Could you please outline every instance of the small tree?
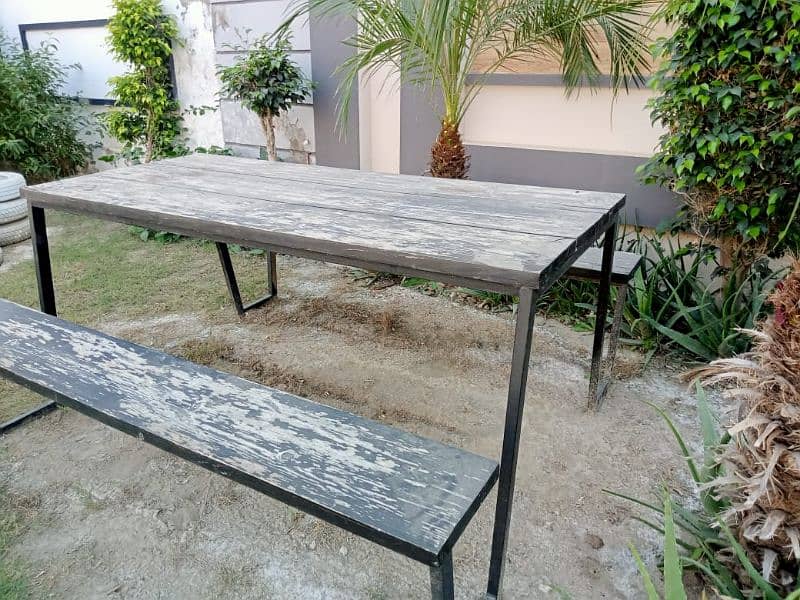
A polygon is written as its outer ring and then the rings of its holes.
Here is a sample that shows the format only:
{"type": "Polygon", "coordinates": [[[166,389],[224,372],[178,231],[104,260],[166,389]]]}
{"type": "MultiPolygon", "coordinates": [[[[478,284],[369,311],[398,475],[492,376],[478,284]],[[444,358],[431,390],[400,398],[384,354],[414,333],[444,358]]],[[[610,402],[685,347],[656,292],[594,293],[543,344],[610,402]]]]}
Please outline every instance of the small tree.
{"type": "Polygon", "coordinates": [[[133,158],[142,157],[144,162],[174,153],[182,130],[178,103],[173,97],[169,66],[172,49],[172,41],[179,34],[174,19],[164,13],[159,0],[112,0],[116,12],[107,25],[110,33],[108,40],[115,58],[130,65],[130,72],[109,80],[117,104],[105,117],[111,135],[123,143],[125,154],[133,158]]]}
{"type": "Polygon", "coordinates": [[[654,89],[661,94],[651,102],[652,118],[667,127],[658,151],[643,169],[646,181],[669,186],[683,196],[684,206],[681,215],[684,225],[716,238],[740,275],[760,256],[800,251],[800,3],[794,0],[670,0],[664,14],[676,33],[660,45],[657,53],[662,65],[654,79],[654,89]]]}
{"type": "Polygon", "coordinates": [[[218,67],[218,74],[222,83],[221,94],[239,101],[259,117],[266,139],[267,158],[272,161],[277,161],[274,123],[274,118],[294,104],[307,98],[313,88],[313,82],[305,78],[297,64],[290,60],[288,53],[291,45],[286,37],[277,38],[271,46],[267,36],[262,36],[249,49],[247,54],[237,59],[234,65],[218,67]]]}

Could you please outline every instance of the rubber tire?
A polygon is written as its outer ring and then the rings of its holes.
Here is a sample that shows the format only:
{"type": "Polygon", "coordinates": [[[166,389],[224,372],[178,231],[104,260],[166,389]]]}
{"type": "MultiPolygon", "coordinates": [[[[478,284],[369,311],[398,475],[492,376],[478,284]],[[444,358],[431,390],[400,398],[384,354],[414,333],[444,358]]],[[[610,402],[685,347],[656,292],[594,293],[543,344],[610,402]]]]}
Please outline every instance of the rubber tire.
{"type": "Polygon", "coordinates": [[[3,202],[16,199],[20,197],[19,191],[21,187],[25,186],[26,182],[24,178],[21,174],[13,172],[8,172],[0,171],[0,202],[3,202]]]}
{"type": "Polygon", "coordinates": [[[26,218],[28,212],[27,201],[23,199],[17,199],[0,203],[0,225],[11,223],[26,218]]]}
{"type": "Polygon", "coordinates": [[[5,246],[24,241],[31,237],[30,227],[28,219],[26,218],[4,225],[0,225],[0,246],[5,246]]]}

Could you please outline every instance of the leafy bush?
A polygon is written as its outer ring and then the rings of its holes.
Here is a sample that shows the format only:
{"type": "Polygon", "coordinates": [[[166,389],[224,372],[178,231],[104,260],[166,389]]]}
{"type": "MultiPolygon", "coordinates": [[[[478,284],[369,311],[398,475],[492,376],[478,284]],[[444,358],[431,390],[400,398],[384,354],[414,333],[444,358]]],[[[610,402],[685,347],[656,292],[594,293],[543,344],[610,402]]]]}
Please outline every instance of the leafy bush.
{"type": "Polygon", "coordinates": [[[469,107],[493,74],[532,57],[546,56],[559,64],[566,90],[571,92],[585,83],[595,86],[602,73],[609,73],[614,91],[643,82],[649,59],[647,30],[638,23],[644,15],[650,0],[427,0],[423,2],[397,2],[393,0],[310,0],[296,3],[292,14],[278,29],[285,32],[297,19],[338,17],[344,15],[356,21],[355,33],[343,41],[354,51],[339,67],[341,82],[338,88],[340,125],[346,125],[353,95],[360,80],[368,80],[387,71],[399,71],[402,83],[416,85],[434,102],[441,126],[431,150],[430,174],[435,177],[466,178],[469,170],[469,159],[461,134],[461,125],[469,107]],[[600,47],[606,47],[608,64],[598,64],[600,47]]]}
{"type": "Polygon", "coordinates": [[[129,159],[147,162],[155,158],[174,155],[185,151],[181,143],[182,119],[178,104],[174,98],[169,69],[169,64],[172,53],[172,40],[176,38],[178,30],[173,18],[164,13],[159,0],[114,0],[115,15],[109,20],[109,42],[115,58],[130,65],[132,69],[124,75],[112,77],[109,81],[117,105],[104,116],[110,133],[123,144],[123,156],[129,159]]]}
{"type": "Polygon", "coordinates": [[[250,47],[245,55],[237,59],[233,65],[219,67],[218,72],[222,85],[221,94],[240,101],[246,108],[253,111],[258,116],[266,137],[267,158],[272,161],[277,160],[275,141],[274,120],[281,112],[289,110],[292,104],[301,102],[307,98],[313,89],[313,83],[305,78],[297,65],[289,57],[290,45],[287,37],[279,38],[270,45],[268,36],[262,36],[250,47]]]}
{"type": "Polygon", "coordinates": [[[761,254],[781,255],[787,251],[800,252],[800,24],[800,4],[795,0],[670,0],[665,11],[667,22],[674,26],[675,34],[658,47],[657,56],[662,65],[652,82],[659,95],[651,103],[653,121],[661,122],[668,130],[662,137],[659,150],[643,169],[646,181],[671,186],[684,197],[684,224],[719,240],[736,265],[748,265],[761,254]]]}
{"type": "Polygon", "coordinates": [[[98,125],[76,100],[64,97],[60,91],[66,80],[69,67],[62,65],[55,56],[56,46],[51,41],[35,49],[26,51],[0,33],[0,168],[22,172],[29,182],[40,182],[74,174],[84,169],[90,163],[92,147],[81,138],[82,133],[98,129],[98,125]]]}

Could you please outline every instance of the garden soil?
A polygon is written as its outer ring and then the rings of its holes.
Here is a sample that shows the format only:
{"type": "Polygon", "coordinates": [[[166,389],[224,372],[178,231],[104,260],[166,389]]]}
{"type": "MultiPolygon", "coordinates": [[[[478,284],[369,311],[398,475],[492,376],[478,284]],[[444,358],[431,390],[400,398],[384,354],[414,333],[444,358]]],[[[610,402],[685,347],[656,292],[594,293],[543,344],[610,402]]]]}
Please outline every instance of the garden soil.
{"type": "MultiPolygon", "coordinates": [[[[10,558],[29,573],[35,597],[64,599],[403,599],[430,598],[427,568],[68,410],[59,410],[0,438],[0,485],[6,488],[12,509],[24,518],[25,528],[10,550],[10,558]]],[[[488,456],[499,457],[513,325],[510,314],[495,314],[400,287],[377,290],[361,285],[343,268],[280,256],[280,297],[240,321],[230,305],[211,315],[170,314],[137,321],[105,322],[100,329],[488,456]]],[[[659,561],[658,538],[634,519],[638,509],[604,493],[604,488],[650,499],[664,482],[681,495],[692,493],[674,442],[645,399],[667,409],[695,446],[698,442],[694,400],[672,370],[655,363],[642,370],[640,354],[621,351],[618,380],[598,414],[586,411],[590,337],[551,319],[537,322],[533,366],[529,381],[504,598],[641,599],[640,579],[627,545],[635,542],[653,570],[659,561]]],[[[457,598],[478,600],[485,588],[495,497],[493,492],[454,549],[457,598]]]]}

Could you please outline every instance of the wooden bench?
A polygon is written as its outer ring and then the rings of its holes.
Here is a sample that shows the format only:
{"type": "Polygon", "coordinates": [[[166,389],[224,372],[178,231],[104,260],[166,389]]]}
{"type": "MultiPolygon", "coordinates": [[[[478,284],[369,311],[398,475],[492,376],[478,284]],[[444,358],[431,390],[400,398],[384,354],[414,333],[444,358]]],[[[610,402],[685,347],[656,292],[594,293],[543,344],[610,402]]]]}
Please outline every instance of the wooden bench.
{"type": "MultiPolygon", "coordinates": [[[[588,402],[590,408],[599,408],[611,382],[623,313],[629,283],[638,269],[641,268],[643,259],[640,254],[621,251],[616,251],[614,255],[611,279],[612,285],[618,288],[612,324],[605,359],[603,355],[603,348],[593,354],[590,371],[588,402]]],[[[585,251],[566,273],[568,278],[599,281],[601,276],[602,248],[591,247],[585,251]]]]}
{"type": "Polygon", "coordinates": [[[431,594],[436,600],[454,598],[452,548],[497,479],[498,465],[489,459],[426,439],[354,415],[118,339],[0,299],[0,373],[29,388],[108,425],[431,567],[431,594]]]}
{"type": "MultiPolygon", "coordinates": [[[[603,349],[593,353],[590,371],[588,402],[590,408],[599,408],[611,382],[625,300],[630,280],[642,264],[642,256],[636,253],[617,251],[614,255],[611,284],[618,290],[611,331],[605,358],[603,356],[603,349]]],[[[277,295],[277,278],[276,255],[273,251],[267,251],[267,281],[268,293],[263,297],[247,305],[243,304],[227,246],[223,243],[216,243],[226,282],[236,310],[239,315],[243,315],[251,309],[259,307],[277,295]]],[[[601,276],[602,248],[591,247],[573,264],[566,274],[568,278],[598,281],[601,276]]]]}

